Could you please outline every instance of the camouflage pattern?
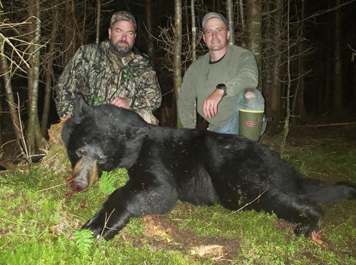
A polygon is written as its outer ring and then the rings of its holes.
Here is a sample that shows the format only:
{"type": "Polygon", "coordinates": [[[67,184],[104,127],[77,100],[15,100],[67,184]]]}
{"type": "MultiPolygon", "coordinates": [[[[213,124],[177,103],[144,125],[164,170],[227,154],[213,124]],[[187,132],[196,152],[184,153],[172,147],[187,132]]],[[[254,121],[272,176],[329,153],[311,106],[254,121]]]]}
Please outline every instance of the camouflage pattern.
{"type": "Polygon", "coordinates": [[[133,15],[130,13],[126,11],[119,11],[115,13],[114,13],[111,18],[110,23],[111,28],[117,21],[121,20],[125,20],[131,22],[133,25],[136,33],[137,29],[137,24],[135,19],[133,15]]]}
{"type": "Polygon", "coordinates": [[[60,76],[55,88],[56,94],[55,102],[58,115],[62,118],[72,114],[74,97],[80,93],[90,105],[96,105],[109,102],[116,97],[121,97],[130,99],[131,103],[130,107],[143,117],[147,122],[157,124],[157,119],[152,115],[152,111],[156,110],[161,104],[162,96],[161,91],[156,74],[149,62],[148,57],[143,54],[132,53],[130,56],[119,58],[110,51],[110,45],[109,40],[101,42],[99,45],[92,44],[81,46],[66,67],[60,76]]]}

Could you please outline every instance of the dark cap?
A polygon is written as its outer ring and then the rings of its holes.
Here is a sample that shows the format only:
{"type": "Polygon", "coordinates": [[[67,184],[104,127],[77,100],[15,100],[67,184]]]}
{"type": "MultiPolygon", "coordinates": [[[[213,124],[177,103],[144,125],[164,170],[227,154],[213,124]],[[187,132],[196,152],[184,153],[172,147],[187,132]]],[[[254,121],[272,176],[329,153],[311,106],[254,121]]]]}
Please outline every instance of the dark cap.
{"type": "Polygon", "coordinates": [[[133,15],[130,13],[126,11],[118,11],[113,14],[110,21],[110,26],[112,26],[118,21],[123,20],[128,21],[132,23],[135,29],[135,31],[137,30],[137,26],[136,21],[133,15]]]}
{"type": "Polygon", "coordinates": [[[229,30],[229,28],[227,20],[222,14],[214,12],[210,12],[208,13],[203,17],[202,24],[204,30],[204,27],[207,21],[212,18],[218,18],[222,20],[226,26],[226,29],[229,30]]]}

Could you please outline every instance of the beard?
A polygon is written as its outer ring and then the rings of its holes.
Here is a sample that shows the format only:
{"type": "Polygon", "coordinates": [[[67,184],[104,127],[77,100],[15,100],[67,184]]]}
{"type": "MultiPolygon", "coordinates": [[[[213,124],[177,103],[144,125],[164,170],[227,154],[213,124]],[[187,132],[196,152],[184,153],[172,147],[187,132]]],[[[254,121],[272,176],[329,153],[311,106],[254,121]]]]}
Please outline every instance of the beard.
{"type": "Polygon", "coordinates": [[[116,43],[114,43],[111,41],[112,46],[115,52],[119,54],[120,55],[125,55],[132,51],[133,44],[130,45],[127,41],[119,41],[116,43]]]}

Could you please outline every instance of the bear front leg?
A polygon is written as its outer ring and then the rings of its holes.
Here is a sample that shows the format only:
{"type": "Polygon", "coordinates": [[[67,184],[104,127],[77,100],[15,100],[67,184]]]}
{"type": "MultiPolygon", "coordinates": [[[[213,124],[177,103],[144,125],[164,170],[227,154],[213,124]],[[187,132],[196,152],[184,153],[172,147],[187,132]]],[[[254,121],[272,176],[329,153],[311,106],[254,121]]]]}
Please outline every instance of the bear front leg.
{"type": "Polygon", "coordinates": [[[95,238],[98,239],[103,236],[106,240],[112,239],[120,230],[124,228],[129,221],[130,217],[131,217],[129,212],[124,210],[124,211],[114,208],[110,210],[104,207],[96,213],[94,217],[90,219],[87,223],[82,226],[82,229],[88,229],[92,231],[95,238]]]}
{"type": "Polygon", "coordinates": [[[177,198],[176,192],[170,187],[165,185],[161,185],[153,187],[149,187],[141,182],[139,186],[134,183],[127,183],[125,186],[115,191],[108,199],[97,213],[87,223],[83,225],[82,229],[88,229],[92,231],[95,238],[103,237],[107,240],[112,239],[119,231],[125,227],[131,217],[142,217],[149,214],[160,214],[169,212],[174,206],[176,204],[177,198]]]}

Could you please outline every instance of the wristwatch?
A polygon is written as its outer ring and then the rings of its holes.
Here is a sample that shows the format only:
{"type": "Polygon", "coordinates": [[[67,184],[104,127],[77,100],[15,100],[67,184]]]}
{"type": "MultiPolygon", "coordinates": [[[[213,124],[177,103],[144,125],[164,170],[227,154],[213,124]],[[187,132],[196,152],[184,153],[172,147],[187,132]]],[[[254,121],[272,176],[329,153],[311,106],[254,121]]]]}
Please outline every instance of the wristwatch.
{"type": "Polygon", "coordinates": [[[223,96],[224,98],[227,94],[227,89],[225,84],[221,83],[217,85],[216,88],[217,89],[222,89],[224,92],[223,96]]]}

